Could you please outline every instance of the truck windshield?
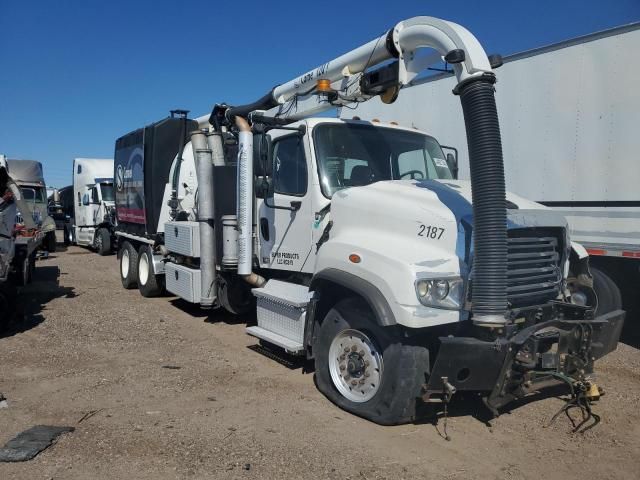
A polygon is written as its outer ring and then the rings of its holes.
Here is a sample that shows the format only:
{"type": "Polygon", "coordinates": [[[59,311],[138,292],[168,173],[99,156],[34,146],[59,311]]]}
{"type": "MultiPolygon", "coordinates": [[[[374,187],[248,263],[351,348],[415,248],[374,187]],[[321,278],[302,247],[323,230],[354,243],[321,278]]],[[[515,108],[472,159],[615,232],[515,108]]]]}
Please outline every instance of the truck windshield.
{"type": "Polygon", "coordinates": [[[100,185],[102,200],[111,202],[115,200],[114,194],[113,183],[101,183],[100,185]]]}
{"type": "Polygon", "coordinates": [[[322,192],[329,199],[336,191],[348,187],[365,185],[382,180],[407,179],[451,179],[452,176],[441,148],[435,139],[421,133],[363,124],[320,124],[314,130],[314,139],[322,192]]]}
{"type": "Polygon", "coordinates": [[[28,201],[39,203],[47,203],[46,194],[46,189],[39,187],[20,187],[20,190],[24,199],[28,201]]]}

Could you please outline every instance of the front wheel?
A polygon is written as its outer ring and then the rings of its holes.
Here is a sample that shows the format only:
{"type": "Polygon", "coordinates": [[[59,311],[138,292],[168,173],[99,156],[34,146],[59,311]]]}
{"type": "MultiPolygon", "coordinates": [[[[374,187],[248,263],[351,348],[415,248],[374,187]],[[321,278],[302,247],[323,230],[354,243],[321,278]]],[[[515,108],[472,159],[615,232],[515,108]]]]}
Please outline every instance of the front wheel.
{"type": "Polygon", "coordinates": [[[64,240],[64,244],[65,246],[69,246],[73,244],[73,231],[71,225],[65,225],[63,228],[64,240]]]}
{"type": "Polygon", "coordinates": [[[154,274],[153,261],[153,254],[150,246],[146,245],[143,245],[138,252],[138,287],[142,296],[147,297],[155,297],[161,295],[164,290],[164,276],[154,274]]]}
{"type": "Polygon", "coordinates": [[[417,406],[429,373],[429,352],[424,346],[407,344],[388,327],[380,327],[369,307],[360,299],[348,299],[340,302],[328,312],[321,325],[314,347],[316,374],[316,383],[320,391],[338,406],[354,414],[383,425],[392,425],[410,422],[418,417],[417,406]]]}
{"type": "Polygon", "coordinates": [[[104,228],[99,228],[95,234],[94,243],[94,247],[97,253],[102,256],[105,256],[111,253],[111,238],[110,234],[108,230],[104,228]]]}
{"type": "Polygon", "coordinates": [[[593,288],[597,297],[597,302],[596,315],[602,315],[612,311],[622,309],[622,298],[619,288],[611,278],[601,270],[590,266],[590,270],[593,278],[593,288]]]}

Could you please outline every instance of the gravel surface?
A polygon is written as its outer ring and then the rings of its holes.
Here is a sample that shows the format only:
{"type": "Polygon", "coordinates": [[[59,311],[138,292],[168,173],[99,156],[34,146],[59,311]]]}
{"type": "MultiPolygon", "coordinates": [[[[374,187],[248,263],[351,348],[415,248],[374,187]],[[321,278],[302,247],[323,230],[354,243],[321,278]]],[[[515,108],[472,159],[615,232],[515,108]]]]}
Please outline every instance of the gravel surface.
{"type": "Polygon", "coordinates": [[[244,322],[218,311],[209,317],[180,301],[169,298],[143,299],[136,290],[124,291],[120,284],[115,256],[102,257],[76,246],[39,262],[34,283],[22,292],[26,321],[22,329],[0,336],[0,390],[7,398],[8,408],[0,408],[0,445],[32,425],[63,425],[77,428],[30,462],[12,464],[0,463],[0,479],[65,479],[258,478],[400,479],[405,478],[477,479],[636,478],[640,465],[640,352],[633,346],[624,344],[598,364],[599,384],[608,392],[594,408],[603,421],[585,434],[572,434],[568,420],[562,416],[551,427],[544,427],[563,402],[553,395],[521,402],[496,419],[489,421],[482,403],[475,398],[455,398],[448,424],[451,442],[442,438],[443,421],[432,414],[423,423],[394,427],[381,427],[340,411],[316,390],[312,374],[304,373],[303,368],[286,366],[249,348],[256,340],[244,334],[244,322]]]}

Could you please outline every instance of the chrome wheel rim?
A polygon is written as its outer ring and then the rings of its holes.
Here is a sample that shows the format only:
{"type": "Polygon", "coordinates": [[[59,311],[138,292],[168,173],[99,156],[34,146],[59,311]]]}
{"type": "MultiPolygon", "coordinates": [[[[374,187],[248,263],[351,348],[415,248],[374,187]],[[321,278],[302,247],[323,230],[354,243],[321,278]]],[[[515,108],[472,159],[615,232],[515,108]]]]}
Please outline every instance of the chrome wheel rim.
{"type": "Polygon", "coordinates": [[[329,368],[334,387],[347,399],[356,403],[366,402],[375,396],[381,384],[383,371],[383,364],[382,355],[369,337],[362,332],[352,329],[347,329],[337,334],[330,346],[329,353],[329,368]]]}
{"type": "Polygon", "coordinates": [[[126,279],[128,277],[129,271],[129,264],[130,262],[129,253],[127,249],[126,249],[122,252],[121,263],[121,273],[122,277],[126,279]]]}
{"type": "Polygon", "coordinates": [[[102,249],[102,239],[100,234],[97,234],[95,238],[94,244],[97,251],[102,249]]]}
{"type": "Polygon", "coordinates": [[[139,265],[138,269],[139,275],[139,281],[141,285],[146,285],[149,275],[149,263],[147,255],[144,252],[140,257],[139,265]]]}

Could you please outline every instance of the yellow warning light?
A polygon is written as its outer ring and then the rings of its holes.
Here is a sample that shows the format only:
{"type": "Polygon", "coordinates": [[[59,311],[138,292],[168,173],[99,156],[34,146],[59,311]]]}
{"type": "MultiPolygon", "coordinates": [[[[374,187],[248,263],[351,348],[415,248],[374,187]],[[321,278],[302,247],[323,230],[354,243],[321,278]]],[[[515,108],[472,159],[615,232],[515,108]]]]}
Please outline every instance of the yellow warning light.
{"type": "Polygon", "coordinates": [[[391,120],[390,125],[398,126],[399,125],[398,122],[394,121],[392,121],[391,120]]]}
{"type": "Polygon", "coordinates": [[[328,79],[318,79],[317,82],[317,87],[316,87],[318,92],[329,93],[334,91],[331,87],[331,81],[328,79]]]}

